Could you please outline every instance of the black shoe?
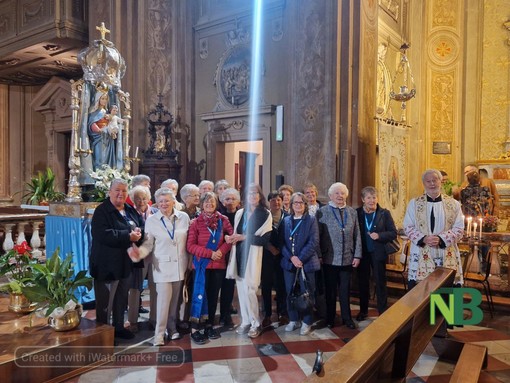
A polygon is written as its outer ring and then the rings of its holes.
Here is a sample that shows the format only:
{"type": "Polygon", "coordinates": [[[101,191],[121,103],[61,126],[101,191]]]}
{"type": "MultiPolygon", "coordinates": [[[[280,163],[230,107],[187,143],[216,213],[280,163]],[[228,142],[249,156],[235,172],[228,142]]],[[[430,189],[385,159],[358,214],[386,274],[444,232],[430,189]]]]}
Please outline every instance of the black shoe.
{"type": "Polygon", "coordinates": [[[135,336],[136,335],[127,329],[123,328],[124,329],[115,330],[114,335],[116,338],[127,339],[133,339],[135,336]]]}
{"type": "Polygon", "coordinates": [[[201,345],[205,344],[206,342],[206,338],[204,334],[200,331],[196,331],[191,334],[191,338],[196,344],[201,345]]]}
{"type": "Polygon", "coordinates": [[[149,313],[149,310],[146,309],[142,306],[140,306],[139,309],[139,313],[145,313],[143,314],[149,313]]]}
{"type": "Polygon", "coordinates": [[[217,339],[221,338],[221,336],[217,330],[212,327],[210,327],[206,329],[205,334],[207,338],[212,339],[217,339]]]}
{"type": "Polygon", "coordinates": [[[366,313],[361,312],[356,316],[356,320],[359,321],[364,321],[368,316],[368,314],[366,313]]]}
{"type": "Polygon", "coordinates": [[[327,323],[327,327],[330,329],[332,329],[334,327],[334,323],[327,323]]]}
{"type": "Polygon", "coordinates": [[[265,317],[263,321],[262,322],[262,328],[267,328],[271,326],[272,326],[272,322],[270,317],[265,317]]]}
{"type": "Polygon", "coordinates": [[[238,314],[238,310],[232,306],[230,310],[230,313],[236,315],[234,314],[238,314]]]}
{"type": "Polygon", "coordinates": [[[220,320],[220,324],[226,328],[230,329],[230,330],[234,328],[234,323],[230,315],[224,317],[220,320]]]}
{"type": "Polygon", "coordinates": [[[347,319],[349,320],[345,320],[344,319],[343,324],[350,329],[356,329],[356,325],[355,324],[352,320],[353,319],[347,319]]]}

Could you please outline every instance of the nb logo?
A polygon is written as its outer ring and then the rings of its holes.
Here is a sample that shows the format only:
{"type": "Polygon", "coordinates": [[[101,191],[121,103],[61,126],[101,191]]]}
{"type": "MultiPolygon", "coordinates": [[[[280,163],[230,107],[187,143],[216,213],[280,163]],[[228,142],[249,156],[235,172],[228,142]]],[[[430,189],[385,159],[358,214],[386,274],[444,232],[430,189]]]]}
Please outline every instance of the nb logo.
{"type": "Polygon", "coordinates": [[[441,288],[430,294],[430,324],[434,325],[436,322],[436,315],[439,311],[443,316],[448,325],[475,325],[480,323],[483,319],[483,313],[479,306],[482,301],[482,294],[477,290],[473,288],[441,288]],[[471,312],[471,318],[464,319],[464,309],[471,312]],[[468,302],[464,302],[464,295],[469,295],[472,299],[468,302]]]}

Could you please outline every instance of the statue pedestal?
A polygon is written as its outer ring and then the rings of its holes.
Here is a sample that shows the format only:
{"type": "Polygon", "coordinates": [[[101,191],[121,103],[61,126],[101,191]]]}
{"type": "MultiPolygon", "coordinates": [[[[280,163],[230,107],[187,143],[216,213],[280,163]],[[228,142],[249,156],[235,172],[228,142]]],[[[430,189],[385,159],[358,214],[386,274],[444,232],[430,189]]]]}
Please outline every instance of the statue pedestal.
{"type": "MultiPolygon", "coordinates": [[[[72,261],[75,268],[75,273],[81,270],[89,270],[89,256],[92,238],[91,237],[91,220],[93,212],[90,210],[96,207],[98,203],[82,203],[76,203],[60,202],[58,203],[50,203],[50,212],[45,219],[46,241],[46,257],[51,256],[55,250],[59,249],[59,255],[63,260],[71,252],[73,256],[72,261]]],[[[76,297],[81,304],[94,301],[95,297],[93,289],[87,292],[85,286],[77,289],[76,297]]]]}

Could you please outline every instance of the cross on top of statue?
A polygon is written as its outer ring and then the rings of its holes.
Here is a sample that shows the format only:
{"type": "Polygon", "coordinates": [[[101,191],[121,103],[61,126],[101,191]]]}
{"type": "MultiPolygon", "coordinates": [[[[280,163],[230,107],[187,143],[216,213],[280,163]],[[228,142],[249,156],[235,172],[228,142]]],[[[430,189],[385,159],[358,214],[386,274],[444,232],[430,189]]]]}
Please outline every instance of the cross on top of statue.
{"type": "Polygon", "coordinates": [[[100,26],[96,26],[96,30],[98,30],[99,31],[101,35],[101,39],[104,40],[106,36],[106,34],[111,32],[110,30],[105,27],[105,23],[103,22],[102,21],[100,26]]]}

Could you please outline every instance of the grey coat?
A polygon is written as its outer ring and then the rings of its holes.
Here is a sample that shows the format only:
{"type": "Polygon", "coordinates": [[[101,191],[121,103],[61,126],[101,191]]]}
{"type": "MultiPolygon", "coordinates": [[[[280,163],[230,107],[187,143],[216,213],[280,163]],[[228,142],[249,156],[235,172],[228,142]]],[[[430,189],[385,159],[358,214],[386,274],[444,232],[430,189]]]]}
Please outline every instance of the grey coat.
{"type": "Polygon", "coordinates": [[[339,266],[351,266],[354,258],[362,259],[362,246],[357,211],[353,208],[347,205],[343,210],[341,215],[338,208],[334,208],[330,205],[326,205],[318,210],[316,217],[319,224],[320,246],[322,258],[324,264],[339,266]]]}

